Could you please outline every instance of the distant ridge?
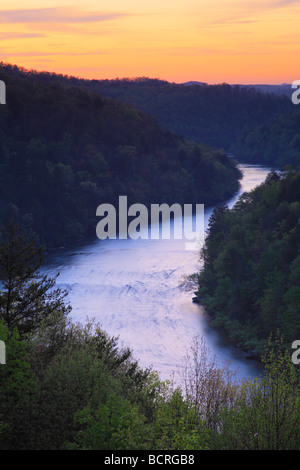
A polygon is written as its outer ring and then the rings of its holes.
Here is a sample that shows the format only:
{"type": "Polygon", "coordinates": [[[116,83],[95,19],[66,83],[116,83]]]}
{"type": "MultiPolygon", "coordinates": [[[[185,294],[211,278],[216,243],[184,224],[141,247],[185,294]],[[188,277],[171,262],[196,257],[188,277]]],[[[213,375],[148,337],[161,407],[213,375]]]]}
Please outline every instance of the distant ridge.
{"type": "Polygon", "coordinates": [[[291,96],[292,93],[291,84],[289,84],[283,83],[285,84],[277,85],[260,84],[254,85],[239,85],[240,87],[253,88],[259,89],[261,92],[266,93],[274,93],[272,94],[291,96]]]}
{"type": "MultiPolygon", "coordinates": [[[[237,86],[249,89],[254,88],[259,90],[264,93],[271,93],[279,95],[285,95],[290,96],[291,94],[291,84],[284,83],[279,85],[261,84],[252,84],[254,85],[248,84],[250,85],[244,84],[233,84],[231,85],[232,87],[237,86]]],[[[187,86],[196,85],[202,86],[204,85],[208,85],[208,84],[204,82],[194,81],[188,81],[181,84],[187,86]]]]}
{"type": "Polygon", "coordinates": [[[197,85],[201,86],[203,85],[207,85],[207,83],[205,82],[191,81],[187,81],[189,82],[180,83],[183,85],[188,86],[193,85],[197,85]]]}
{"type": "MultiPolygon", "coordinates": [[[[0,108],[0,227],[13,217],[27,233],[33,233],[47,249],[67,246],[86,237],[95,237],[96,209],[101,203],[118,204],[119,195],[126,194],[129,206],[137,202],[146,205],[166,203],[195,204],[199,201],[209,206],[230,198],[239,188],[239,181],[242,175],[235,162],[227,157],[225,151],[215,149],[189,141],[162,126],[155,117],[118,99],[101,94],[100,85],[105,89],[111,82],[95,82],[76,79],[45,72],[41,73],[23,70],[15,65],[0,65],[0,78],[6,85],[6,104],[0,108]]],[[[174,86],[157,80],[150,81],[143,79],[112,82],[116,86],[115,95],[121,95],[125,88],[132,89],[141,99],[149,91],[149,101],[157,101],[158,90],[168,88],[173,93],[174,86]]],[[[194,90],[181,87],[186,93],[194,90]]]]}
{"type": "Polygon", "coordinates": [[[190,141],[205,144],[215,148],[221,148],[228,151],[241,135],[277,116],[294,111],[294,106],[291,101],[292,89],[288,84],[276,85],[237,85],[224,83],[216,84],[207,84],[203,82],[192,80],[180,84],[146,77],[96,80],[84,79],[46,72],[29,71],[9,64],[2,64],[2,68],[7,75],[29,78],[34,82],[46,84],[60,84],[65,88],[75,87],[85,91],[99,94],[104,97],[124,103],[155,118],[160,126],[190,141]]]}

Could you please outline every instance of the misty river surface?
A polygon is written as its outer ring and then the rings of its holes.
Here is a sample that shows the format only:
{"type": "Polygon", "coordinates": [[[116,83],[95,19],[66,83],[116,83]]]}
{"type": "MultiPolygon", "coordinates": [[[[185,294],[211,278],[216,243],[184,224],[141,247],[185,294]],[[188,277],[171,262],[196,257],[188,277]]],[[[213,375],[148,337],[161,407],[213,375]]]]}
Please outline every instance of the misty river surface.
{"type": "MultiPolygon", "coordinates": [[[[151,366],[160,373],[161,379],[168,379],[181,364],[195,336],[203,336],[208,349],[221,365],[225,361],[231,361],[231,368],[238,371],[239,377],[252,378],[260,374],[259,366],[253,361],[246,359],[244,353],[229,345],[219,333],[210,326],[209,319],[201,305],[192,302],[193,292],[188,292],[180,286],[184,277],[199,270],[201,266],[197,250],[186,250],[186,240],[120,239],[98,240],[95,234],[95,241],[79,247],[57,251],[50,256],[44,270],[51,276],[60,272],[57,282],[57,286],[69,292],[67,299],[72,306],[71,319],[75,322],[86,323],[88,319],[94,318],[109,335],[119,337],[119,345],[129,346],[142,368],[151,366]]],[[[241,190],[227,204],[232,207],[242,192],[250,190],[265,180],[269,168],[253,165],[239,164],[244,176],[241,182],[241,190]]],[[[204,214],[206,228],[213,208],[208,208],[204,214]]],[[[98,220],[95,216],[95,228],[98,220]]]]}

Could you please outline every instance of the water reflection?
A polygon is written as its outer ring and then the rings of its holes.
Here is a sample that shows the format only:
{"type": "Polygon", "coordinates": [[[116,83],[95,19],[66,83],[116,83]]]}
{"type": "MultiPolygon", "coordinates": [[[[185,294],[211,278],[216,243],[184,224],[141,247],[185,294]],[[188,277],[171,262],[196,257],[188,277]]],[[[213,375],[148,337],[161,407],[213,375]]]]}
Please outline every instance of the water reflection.
{"type": "MultiPolygon", "coordinates": [[[[53,254],[49,260],[46,270],[51,275],[59,271],[58,286],[69,291],[68,299],[73,308],[71,316],[74,321],[86,322],[87,317],[96,319],[110,335],[119,336],[120,343],[130,347],[142,367],[151,366],[160,372],[162,378],[167,379],[180,364],[195,335],[204,336],[207,346],[220,363],[224,361],[232,361],[232,369],[238,369],[239,377],[255,377],[260,372],[255,362],[245,360],[243,353],[227,344],[226,340],[210,326],[209,320],[202,307],[191,302],[192,294],[179,287],[183,277],[197,271],[201,266],[196,252],[185,250],[185,240],[140,240],[111,240],[101,241],[97,239],[87,245],[53,254]]],[[[241,186],[241,191],[228,202],[229,208],[235,203],[241,192],[250,190],[264,180],[269,169],[251,165],[240,165],[244,175],[241,186]]],[[[213,208],[205,210],[205,223],[206,227],[213,208]]]]}

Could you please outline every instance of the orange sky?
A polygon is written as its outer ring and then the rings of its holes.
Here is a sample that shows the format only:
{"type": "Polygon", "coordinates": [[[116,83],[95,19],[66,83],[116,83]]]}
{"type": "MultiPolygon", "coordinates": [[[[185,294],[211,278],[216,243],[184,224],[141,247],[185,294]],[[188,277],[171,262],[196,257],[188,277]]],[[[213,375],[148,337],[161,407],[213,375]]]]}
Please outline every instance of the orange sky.
{"type": "Polygon", "coordinates": [[[176,82],[195,80],[210,83],[290,83],[300,78],[300,0],[143,0],[85,0],[67,0],[38,2],[34,0],[10,1],[2,0],[0,8],[0,53],[1,60],[31,69],[52,71],[81,77],[101,79],[106,78],[148,76],[176,82]]]}

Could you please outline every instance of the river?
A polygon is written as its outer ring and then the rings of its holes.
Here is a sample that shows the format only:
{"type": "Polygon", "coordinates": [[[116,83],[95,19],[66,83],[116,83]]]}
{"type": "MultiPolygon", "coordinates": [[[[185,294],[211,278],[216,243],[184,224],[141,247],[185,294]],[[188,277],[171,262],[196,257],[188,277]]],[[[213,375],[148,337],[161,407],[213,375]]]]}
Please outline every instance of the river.
{"type": "MultiPolygon", "coordinates": [[[[221,365],[225,361],[231,361],[231,368],[235,370],[240,378],[254,378],[261,372],[257,363],[246,359],[244,353],[227,344],[226,340],[210,326],[209,318],[201,306],[192,302],[193,294],[180,287],[183,277],[201,269],[197,251],[186,250],[185,240],[122,239],[100,241],[95,237],[95,241],[79,247],[57,252],[49,258],[45,270],[50,276],[60,272],[57,282],[57,286],[68,290],[68,300],[72,306],[71,318],[75,322],[86,323],[87,318],[94,318],[110,336],[119,336],[119,344],[131,347],[134,356],[142,367],[151,366],[160,373],[161,379],[167,379],[181,364],[194,336],[202,336],[210,352],[221,365]]],[[[241,182],[241,190],[227,204],[232,207],[242,192],[249,191],[264,180],[270,168],[253,165],[239,164],[244,176],[241,182]]],[[[205,223],[206,227],[213,208],[205,209],[205,223]]]]}

